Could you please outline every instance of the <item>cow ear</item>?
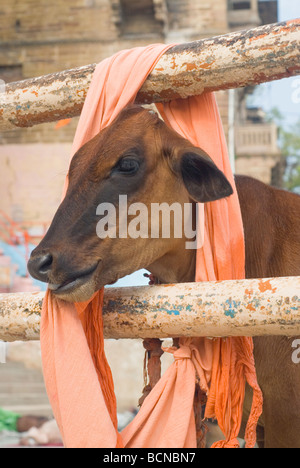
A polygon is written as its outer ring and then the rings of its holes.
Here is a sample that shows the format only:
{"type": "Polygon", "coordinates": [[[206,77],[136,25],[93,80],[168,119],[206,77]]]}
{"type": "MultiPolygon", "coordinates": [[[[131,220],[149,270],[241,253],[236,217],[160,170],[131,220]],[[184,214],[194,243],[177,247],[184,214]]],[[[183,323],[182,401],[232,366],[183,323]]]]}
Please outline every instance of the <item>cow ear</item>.
{"type": "Polygon", "coordinates": [[[183,181],[191,197],[195,201],[204,203],[206,202],[210,202],[227,197],[233,194],[233,190],[231,185],[225,176],[222,171],[220,171],[210,157],[202,150],[196,147],[194,148],[189,148],[182,151],[177,160],[177,167],[180,170],[183,181]]]}

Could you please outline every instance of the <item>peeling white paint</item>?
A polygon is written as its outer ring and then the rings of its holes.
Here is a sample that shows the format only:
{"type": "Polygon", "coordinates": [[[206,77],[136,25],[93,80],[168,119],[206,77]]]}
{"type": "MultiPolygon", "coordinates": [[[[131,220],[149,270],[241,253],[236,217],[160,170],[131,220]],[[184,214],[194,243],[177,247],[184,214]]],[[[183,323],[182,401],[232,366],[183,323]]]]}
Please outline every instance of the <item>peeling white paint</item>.
{"type": "MultiPolygon", "coordinates": [[[[107,288],[104,295],[104,338],[162,338],[184,336],[207,336],[211,337],[276,335],[295,336],[300,334],[300,277],[285,277],[287,278],[254,279],[214,282],[135,287],[127,288],[107,288]]],[[[16,294],[0,294],[0,340],[9,341],[39,340],[40,315],[44,293],[18,293],[16,294]]]]}
{"type": "MultiPolygon", "coordinates": [[[[220,89],[237,88],[300,74],[300,20],[293,20],[288,22],[262,26],[248,31],[230,33],[226,35],[185,44],[171,49],[163,55],[139,92],[136,101],[142,104],[168,100],[178,97],[186,97],[220,89]]],[[[94,64],[8,85],[4,97],[0,95],[0,131],[10,130],[20,127],[28,127],[39,123],[48,122],[79,115],[95,68],[94,64]]]]}

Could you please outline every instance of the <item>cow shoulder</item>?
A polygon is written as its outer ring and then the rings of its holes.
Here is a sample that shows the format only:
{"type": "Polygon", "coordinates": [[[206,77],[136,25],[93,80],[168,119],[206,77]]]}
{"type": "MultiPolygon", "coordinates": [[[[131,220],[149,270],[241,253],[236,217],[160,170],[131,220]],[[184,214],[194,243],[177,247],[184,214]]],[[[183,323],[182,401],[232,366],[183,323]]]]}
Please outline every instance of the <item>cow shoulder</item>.
{"type": "Polygon", "coordinates": [[[246,274],[247,278],[300,275],[300,232],[299,228],[300,210],[300,196],[287,191],[274,188],[250,177],[244,176],[236,176],[236,183],[241,209],[245,234],[246,256],[246,274]]]}

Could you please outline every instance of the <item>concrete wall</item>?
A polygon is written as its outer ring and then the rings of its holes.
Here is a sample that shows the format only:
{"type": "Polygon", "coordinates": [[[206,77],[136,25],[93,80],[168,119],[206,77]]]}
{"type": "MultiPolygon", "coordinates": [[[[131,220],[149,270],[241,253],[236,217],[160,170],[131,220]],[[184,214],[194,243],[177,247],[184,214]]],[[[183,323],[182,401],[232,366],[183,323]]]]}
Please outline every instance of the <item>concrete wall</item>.
{"type": "Polygon", "coordinates": [[[39,143],[34,144],[24,144],[20,145],[16,144],[4,145],[0,146],[0,162],[1,174],[0,197],[0,207],[5,212],[14,220],[20,222],[26,221],[49,222],[52,218],[61,200],[62,189],[67,172],[71,151],[71,143],[55,143],[51,144],[39,143]]]}
{"type": "Polygon", "coordinates": [[[258,179],[267,184],[271,184],[272,174],[272,170],[276,165],[279,161],[279,156],[269,155],[256,155],[251,157],[247,156],[241,156],[237,158],[235,163],[236,169],[236,173],[242,175],[247,175],[258,179]]]}

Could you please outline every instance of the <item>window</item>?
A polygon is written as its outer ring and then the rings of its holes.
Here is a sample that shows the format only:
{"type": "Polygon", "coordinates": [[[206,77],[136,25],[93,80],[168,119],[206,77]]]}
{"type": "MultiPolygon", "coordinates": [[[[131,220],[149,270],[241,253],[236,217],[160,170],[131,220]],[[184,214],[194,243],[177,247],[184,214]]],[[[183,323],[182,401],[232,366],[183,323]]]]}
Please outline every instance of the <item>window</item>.
{"type": "Polygon", "coordinates": [[[22,69],[22,65],[18,65],[2,66],[0,64],[0,80],[2,80],[6,83],[12,82],[19,81],[23,79],[22,69]]]}
{"type": "Polygon", "coordinates": [[[228,0],[228,18],[229,26],[234,28],[241,27],[248,27],[248,28],[257,26],[261,24],[261,20],[259,16],[258,9],[258,0],[228,0]]]}
{"type": "Polygon", "coordinates": [[[158,35],[163,34],[163,22],[157,19],[156,11],[156,7],[153,0],[119,0],[120,4],[120,13],[121,17],[120,28],[122,36],[145,35],[158,35]]]}
{"type": "Polygon", "coordinates": [[[267,24],[276,23],[278,20],[278,1],[276,0],[259,0],[258,4],[259,14],[262,21],[262,24],[267,24]]]}
{"type": "Polygon", "coordinates": [[[233,11],[236,10],[250,10],[251,8],[251,1],[249,0],[229,0],[229,10],[233,11]]]}

